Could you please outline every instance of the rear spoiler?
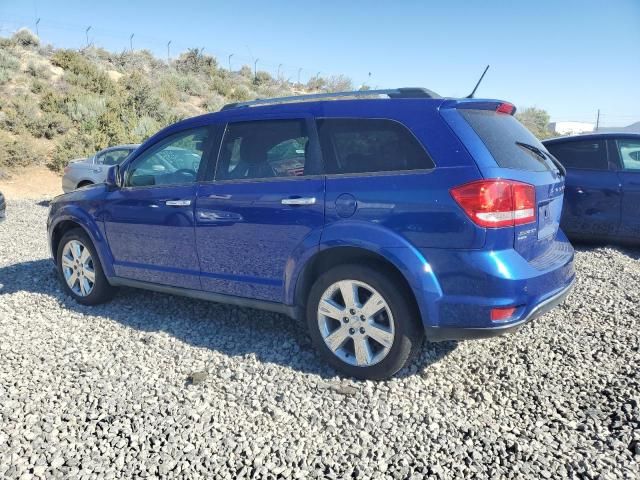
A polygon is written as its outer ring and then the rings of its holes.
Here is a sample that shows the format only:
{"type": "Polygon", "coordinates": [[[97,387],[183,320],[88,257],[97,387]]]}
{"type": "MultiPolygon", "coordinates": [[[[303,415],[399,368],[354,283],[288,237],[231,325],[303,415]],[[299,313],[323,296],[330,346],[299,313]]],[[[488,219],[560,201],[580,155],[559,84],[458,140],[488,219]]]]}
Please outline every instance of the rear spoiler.
{"type": "Polygon", "coordinates": [[[511,103],[503,100],[483,99],[471,99],[466,98],[462,99],[450,99],[446,100],[441,104],[440,109],[465,109],[488,110],[492,110],[504,114],[514,115],[516,111],[516,107],[511,103]]]}

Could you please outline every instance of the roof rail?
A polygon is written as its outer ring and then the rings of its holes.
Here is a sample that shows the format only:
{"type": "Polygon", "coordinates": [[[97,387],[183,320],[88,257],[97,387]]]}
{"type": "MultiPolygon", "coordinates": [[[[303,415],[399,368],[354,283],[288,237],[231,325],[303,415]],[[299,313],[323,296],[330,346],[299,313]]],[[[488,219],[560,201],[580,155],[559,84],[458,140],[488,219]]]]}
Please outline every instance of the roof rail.
{"type": "Polygon", "coordinates": [[[267,99],[259,99],[243,102],[231,103],[223,106],[221,110],[226,110],[244,107],[300,102],[318,100],[325,100],[343,97],[357,98],[378,97],[386,95],[389,98],[441,98],[438,94],[425,88],[403,88],[376,90],[363,90],[313,94],[300,95],[267,99]]]}

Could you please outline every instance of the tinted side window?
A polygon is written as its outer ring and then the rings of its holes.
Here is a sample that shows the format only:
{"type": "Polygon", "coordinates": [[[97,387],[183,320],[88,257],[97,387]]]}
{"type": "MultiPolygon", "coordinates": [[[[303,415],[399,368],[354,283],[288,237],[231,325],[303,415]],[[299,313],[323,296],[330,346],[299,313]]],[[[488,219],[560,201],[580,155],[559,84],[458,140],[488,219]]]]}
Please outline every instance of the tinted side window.
{"type": "Polygon", "coordinates": [[[126,186],[140,186],[171,185],[191,183],[196,181],[206,143],[209,136],[209,127],[202,127],[177,133],[163,140],[148,149],[130,163],[127,169],[125,181],[126,186]]]}
{"type": "Polygon", "coordinates": [[[567,168],[572,169],[585,169],[608,170],[608,162],[604,141],[584,140],[586,141],[570,141],[566,142],[549,144],[545,147],[567,168]]]}
{"type": "Polygon", "coordinates": [[[434,167],[434,163],[425,150],[408,129],[401,124],[392,120],[376,119],[322,119],[317,121],[318,128],[326,172],[332,174],[357,173],[429,169],[434,167]]]}
{"type": "Polygon", "coordinates": [[[636,140],[620,139],[617,143],[621,159],[625,170],[640,170],[640,141],[636,140]]]}
{"type": "Polygon", "coordinates": [[[308,144],[309,140],[305,120],[271,120],[231,123],[227,127],[221,147],[216,174],[216,179],[220,180],[237,179],[254,179],[276,177],[302,176],[306,173],[305,169],[308,165],[308,144]]]}

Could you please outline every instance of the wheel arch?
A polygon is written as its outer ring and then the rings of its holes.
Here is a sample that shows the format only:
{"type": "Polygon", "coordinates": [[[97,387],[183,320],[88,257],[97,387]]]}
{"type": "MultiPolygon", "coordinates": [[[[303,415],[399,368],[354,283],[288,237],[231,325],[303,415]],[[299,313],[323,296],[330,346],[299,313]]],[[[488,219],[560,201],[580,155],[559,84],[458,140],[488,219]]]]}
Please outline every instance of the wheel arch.
{"type": "Polygon", "coordinates": [[[85,178],[78,181],[76,185],[76,189],[81,188],[85,186],[97,184],[96,183],[94,180],[85,178]]]}
{"type": "Polygon", "coordinates": [[[325,272],[338,265],[349,263],[361,263],[383,269],[396,277],[400,283],[420,315],[424,325],[431,325],[435,320],[436,312],[435,303],[442,295],[440,288],[424,257],[412,247],[401,247],[375,248],[373,246],[344,243],[320,246],[319,250],[308,258],[300,268],[295,280],[291,282],[287,296],[287,303],[295,305],[299,311],[304,311],[310,289],[317,278],[325,272]]]}
{"type": "Polygon", "coordinates": [[[88,236],[97,252],[104,272],[107,278],[113,276],[112,262],[108,261],[111,257],[106,240],[101,229],[93,219],[68,212],[59,216],[50,228],[50,245],[52,257],[57,266],[57,253],[60,242],[64,235],[69,231],[78,228],[82,230],[88,236]]]}

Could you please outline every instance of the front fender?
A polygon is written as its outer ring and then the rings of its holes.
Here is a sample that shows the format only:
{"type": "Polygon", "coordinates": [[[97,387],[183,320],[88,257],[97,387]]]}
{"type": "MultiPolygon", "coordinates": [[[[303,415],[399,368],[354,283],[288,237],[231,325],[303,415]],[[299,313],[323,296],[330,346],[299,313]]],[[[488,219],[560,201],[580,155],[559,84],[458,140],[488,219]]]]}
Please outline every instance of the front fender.
{"type": "Polygon", "coordinates": [[[392,264],[399,270],[409,284],[416,299],[424,325],[429,325],[437,321],[436,303],[442,296],[442,291],[428,261],[423,254],[401,236],[383,227],[370,222],[354,221],[345,220],[326,225],[320,236],[319,243],[297,253],[296,258],[289,259],[291,268],[287,270],[288,276],[285,280],[285,302],[291,305],[295,304],[295,288],[305,267],[318,253],[337,247],[355,247],[379,255],[392,264]]]}
{"type": "Polygon", "coordinates": [[[53,234],[56,229],[62,222],[69,221],[73,222],[82,228],[90,238],[98,254],[105,276],[110,277],[114,276],[113,266],[113,260],[105,235],[103,222],[97,219],[97,207],[90,207],[88,211],[75,204],[66,204],[58,206],[52,214],[51,220],[48,226],[49,246],[55,262],[56,251],[55,253],[52,246],[53,234]]]}

